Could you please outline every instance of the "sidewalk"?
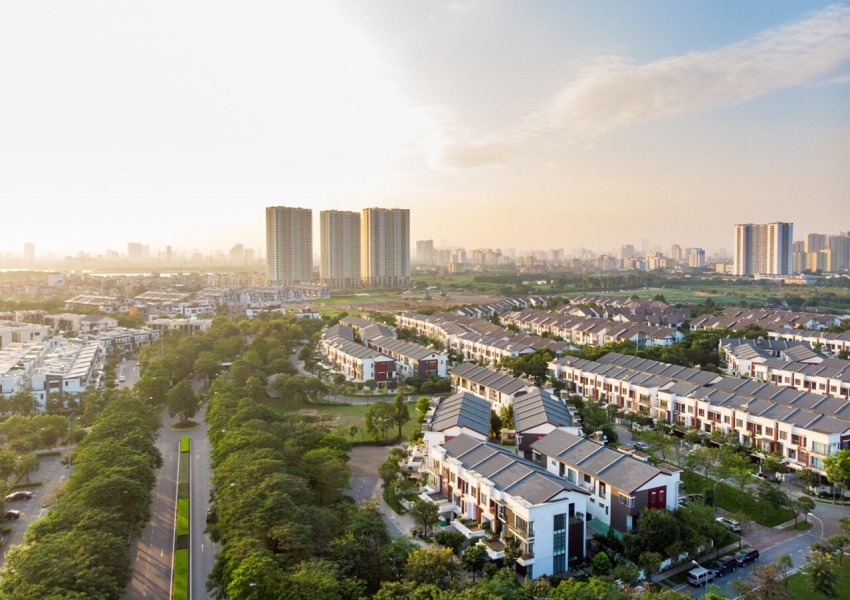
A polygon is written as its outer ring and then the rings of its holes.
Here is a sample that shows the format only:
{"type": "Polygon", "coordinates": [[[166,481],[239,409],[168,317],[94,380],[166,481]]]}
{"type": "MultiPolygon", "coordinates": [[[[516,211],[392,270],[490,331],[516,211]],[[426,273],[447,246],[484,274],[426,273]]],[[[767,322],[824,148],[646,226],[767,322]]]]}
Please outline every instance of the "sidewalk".
{"type": "Polygon", "coordinates": [[[383,485],[380,480],[375,487],[374,496],[378,504],[378,509],[395,527],[400,532],[399,536],[393,535],[393,531],[389,531],[392,537],[398,537],[405,536],[410,537],[412,542],[426,548],[429,544],[420,538],[412,537],[411,532],[417,527],[414,521],[408,514],[400,515],[393,510],[383,499],[383,485]]]}

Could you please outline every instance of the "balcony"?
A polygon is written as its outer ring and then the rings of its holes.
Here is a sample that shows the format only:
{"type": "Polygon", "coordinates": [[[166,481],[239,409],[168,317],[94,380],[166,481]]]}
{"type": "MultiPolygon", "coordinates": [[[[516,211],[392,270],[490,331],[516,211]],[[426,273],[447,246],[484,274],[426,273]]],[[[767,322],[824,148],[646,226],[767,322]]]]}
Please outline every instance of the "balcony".
{"type": "Polygon", "coordinates": [[[480,543],[485,549],[490,560],[498,560],[504,558],[504,543],[497,539],[483,538],[480,543]]]}
{"type": "Polygon", "coordinates": [[[482,538],[486,537],[486,532],[479,523],[472,521],[465,522],[459,519],[455,519],[452,524],[456,530],[463,534],[467,539],[482,538]]]}

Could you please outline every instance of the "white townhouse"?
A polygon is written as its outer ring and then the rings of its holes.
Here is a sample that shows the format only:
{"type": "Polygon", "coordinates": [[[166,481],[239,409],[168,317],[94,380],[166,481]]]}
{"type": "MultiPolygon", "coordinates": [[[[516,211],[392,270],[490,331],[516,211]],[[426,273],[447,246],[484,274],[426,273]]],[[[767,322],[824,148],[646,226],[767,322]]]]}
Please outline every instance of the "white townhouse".
{"type": "Polygon", "coordinates": [[[471,363],[463,363],[455,368],[451,373],[452,384],[457,392],[467,391],[488,401],[492,406],[497,415],[503,408],[512,406],[518,397],[535,389],[535,386],[531,383],[494,370],[485,368],[471,363]]]}
{"type": "Polygon", "coordinates": [[[489,529],[501,542],[497,545],[482,541],[492,558],[504,556],[500,551],[507,537],[515,537],[520,541],[522,554],[517,563],[520,573],[532,578],[567,572],[573,562],[585,556],[585,517],[588,492],[515,455],[502,447],[465,435],[460,435],[440,445],[430,447],[425,464],[431,493],[425,497],[438,504],[444,514],[470,520],[489,529]]]}
{"type": "Polygon", "coordinates": [[[594,441],[563,430],[556,430],[531,445],[533,456],[532,461],[556,475],[588,491],[587,513],[591,518],[587,524],[593,533],[607,534],[609,526],[622,533],[631,532],[636,529],[641,512],[648,509],[673,510],[678,506],[680,471],[668,465],[654,466],[645,461],[594,441]]]}

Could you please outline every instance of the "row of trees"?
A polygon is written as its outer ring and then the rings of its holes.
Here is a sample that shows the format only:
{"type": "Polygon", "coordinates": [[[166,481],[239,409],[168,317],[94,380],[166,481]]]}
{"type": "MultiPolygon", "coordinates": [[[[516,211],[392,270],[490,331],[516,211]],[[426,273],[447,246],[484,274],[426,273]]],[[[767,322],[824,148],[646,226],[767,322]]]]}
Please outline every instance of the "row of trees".
{"type": "Polygon", "coordinates": [[[108,390],[101,395],[102,411],[78,447],[74,463],[74,470],[50,512],[27,529],[23,544],[10,549],[0,576],[0,598],[16,599],[49,598],[53,600],[76,600],[84,598],[120,599],[129,580],[130,568],[129,541],[150,518],[151,493],[155,482],[155,472],[162,460],[155,443],[160,420],[156,411],[137,401],[129,390],[108,390]]]}

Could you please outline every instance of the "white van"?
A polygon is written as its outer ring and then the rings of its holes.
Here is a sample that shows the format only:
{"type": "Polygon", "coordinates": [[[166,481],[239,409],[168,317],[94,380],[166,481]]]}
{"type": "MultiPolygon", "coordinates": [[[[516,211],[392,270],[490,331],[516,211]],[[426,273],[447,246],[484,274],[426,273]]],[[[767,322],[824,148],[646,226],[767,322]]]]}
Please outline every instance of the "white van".
{"type": "Polygon", "coordinates": [[[698,587],[704,586],[709,582],[716,578],[716,573],[714,570],[701,567],[696,567],[689,572],[687,576],[687,581],[691,586],[698,587]]]}

